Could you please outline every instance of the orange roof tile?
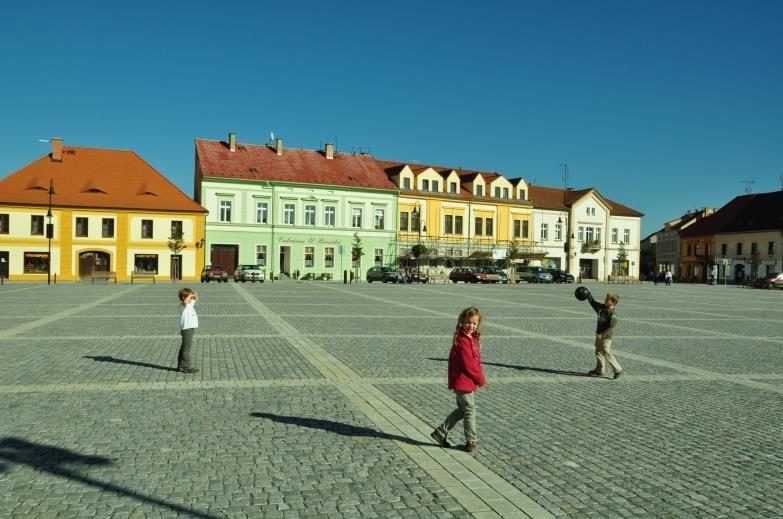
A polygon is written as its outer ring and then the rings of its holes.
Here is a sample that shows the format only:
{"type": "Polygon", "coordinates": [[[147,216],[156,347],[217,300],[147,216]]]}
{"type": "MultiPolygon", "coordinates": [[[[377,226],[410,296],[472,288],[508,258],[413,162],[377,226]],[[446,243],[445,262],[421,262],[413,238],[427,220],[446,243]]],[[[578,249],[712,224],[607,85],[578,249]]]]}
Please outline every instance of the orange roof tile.
{"type": "Polygon", "coordinates": [[[62,162],[55,162],[47,155],[13,173],[0,181],[0,203],[46,206],[48,201],[49,180],[53,179],[55,194],[52,199],[52,205],[58,207],[82,207],[193,212],[205,213],[206,209],[195,202],[133,151],[126,151],[66,146],[62,150],[62,162]]]}
{"type": "Polygon", "coordinates": [[[528,196],[535,207],[539,208],[557,210],[565,210],[570,207],[573,203],[591,191],[594,191],[610,206],[611,214],[615,216],[621,216],[642,217],[642,213],[606,198],[593,188],[577,190],[570,189],[566,190],[562,189],[533,185],[528,185],[528,196]]]}
{"type": "Polygon", "coordinates": [[[283,149],[282,155],[277,155],[276,150],[266,145],[237,144],[237,149],[233,152],[229,151],[227,142],[197,139],[196,144],[197,159],[200,164],[203,177],[243,179],[248,180],[289,182],[390,190],[398,190],[383,170],[370,155],[362,154],[358,155],[334,152],[334,159],[327,159],[323,153],[319,151],[288,148],[283,149]]]}

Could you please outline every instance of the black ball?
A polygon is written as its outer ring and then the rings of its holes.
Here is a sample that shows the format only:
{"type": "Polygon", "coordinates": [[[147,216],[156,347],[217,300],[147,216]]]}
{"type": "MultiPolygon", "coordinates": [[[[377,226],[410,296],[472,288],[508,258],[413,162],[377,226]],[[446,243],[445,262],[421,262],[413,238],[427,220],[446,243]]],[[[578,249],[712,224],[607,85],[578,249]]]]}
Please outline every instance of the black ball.
{"type": "Polygon", "coordinates": [[[575,291],[575,296],[578,300],[583,301],[587,299],[590,294],[589,290],[583,286],[579,286],[575,291]]]}

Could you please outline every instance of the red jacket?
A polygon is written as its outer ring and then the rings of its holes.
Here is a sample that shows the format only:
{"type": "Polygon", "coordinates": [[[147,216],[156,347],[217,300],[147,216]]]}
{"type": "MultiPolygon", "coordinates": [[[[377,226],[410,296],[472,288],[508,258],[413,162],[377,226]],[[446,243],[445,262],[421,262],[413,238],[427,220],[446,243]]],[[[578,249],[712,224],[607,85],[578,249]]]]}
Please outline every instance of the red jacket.
{"type": "Polygon", "coordinates": [[[472,337],[467,335],[461,328],[451,349],[448,364],[448,389],[451,390],[472,392],[485,385],[485,381],[481,361],[481,354],[479,349],[478,340],[480,336],[479,332],[474,332],[472,337]]]}

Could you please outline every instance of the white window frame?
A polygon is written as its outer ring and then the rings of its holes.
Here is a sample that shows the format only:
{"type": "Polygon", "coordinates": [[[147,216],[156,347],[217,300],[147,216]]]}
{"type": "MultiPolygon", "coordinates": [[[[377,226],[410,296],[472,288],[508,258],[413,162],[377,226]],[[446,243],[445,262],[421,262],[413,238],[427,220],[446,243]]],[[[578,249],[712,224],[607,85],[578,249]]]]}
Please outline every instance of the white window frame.
{"type": "Polygon", "coordinates": [[[269,206],[268,202],[264,202],[258,201],[256,204],[256,224],[268,224],[268,210],[269,206]]]}
{"type": "Polygon", "coordinates": [[[334,268],[334,263],[335,247],[324,247],[324,268],[334,268]]]}
{"type": "Polygon", "coordinates": [[[630,229],[624,229],[623,239],[625,244],[629,244],[630,242],[630,229]]]}
{"type": "Polygon", "coordinates": [[[383,266],[383,249],[381,248],[375,248],[374,251],[373,255],[374,261],[374,266],[383,266]]]}
{"type": "Polygon", "coordinates": [[[583,242],[584,240],[584,226],[578,226],[577,239],[579,242],[583,242]]]}
{"type": "Polygon", "coordinates": [[[329,227],[335,227],[336,217],[336,206],[329,205],[324,207],[324,226],[329,227]]]}
{"type": "Polygon", "coordinates": [[[316,211],[317,209],[316,205],[306,204],[304,211],[304,225],[309,226],[316,226],[316,211]]]}
{"type": "Polygon", "coordinates": [[[303,250],[303,266],[306,268],[315,268],[315,246],[305,246],[303,250]],[[310,257],[308,260],[308,254],[310,257]]]}
{"type": "Polygon", "coordinates": [[[265,267],[266,266],[267,252],[267,245],[256,245],[256,264],[260,266],[265,267]]]}
{"type": "Polygon", "coordinates": [[[611,233],[611,243],[613,244],[617,244],[618,242],[618,228],[612,228],[611,233]]]}
{"type": "Polygon", "coordinates": [[[562,230],[563,224],[561,223],[555,223],[555,240],[558,241],[562,241],[562,230]]]}
{"type": "Polygon", "coordinates": [[[362,208],[358,207],[351,207],[351,228],[362,228],[362,208]]]}
{"type": "Polygon", "coordinates": [[[284,213],[284,224],[291,225],[295,225],[295,220],[296,204],[292,203],[284,203],[283,211],[284,213]]]}
{"type": "Polygon", "coordinates": [[[385,210],[382,208],[376,208],[374,211],[374,229],[385,229],[385,210]]]}
{"type": "Polygon", "coordinates": [[[219,221],[226,223],[231,223],[232,219],[232,214],[233,204],[231,200],[219,200],[219,221]]]}
{"type": "Polygon", "coordinates": [[[548,232],[549,228],[548,223],[541,223],[540,230],[540,240],[543,241],[548,241],[548,232]]]}

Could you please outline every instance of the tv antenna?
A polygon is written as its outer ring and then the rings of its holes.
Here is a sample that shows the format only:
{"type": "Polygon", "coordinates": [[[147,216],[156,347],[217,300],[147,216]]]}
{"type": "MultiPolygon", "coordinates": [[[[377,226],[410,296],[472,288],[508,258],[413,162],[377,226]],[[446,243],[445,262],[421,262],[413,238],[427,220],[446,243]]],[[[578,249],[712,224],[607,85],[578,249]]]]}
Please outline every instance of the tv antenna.
{"type": "Polygon", "coordinates": [[[755,180],[742,180],[738,181],[746,184],[745,190],[745,194],[751,194],[753,190],[753,185],[755,184],[755,180]]]}
{"type": "Polygon", "coordinates": [[[561,162],[560,164],[561,176],[563,182],[564,188],[564,190],[567,190],[568,179],[569,175],[569,171],[568,166],[566,162],[561,162]]]}

